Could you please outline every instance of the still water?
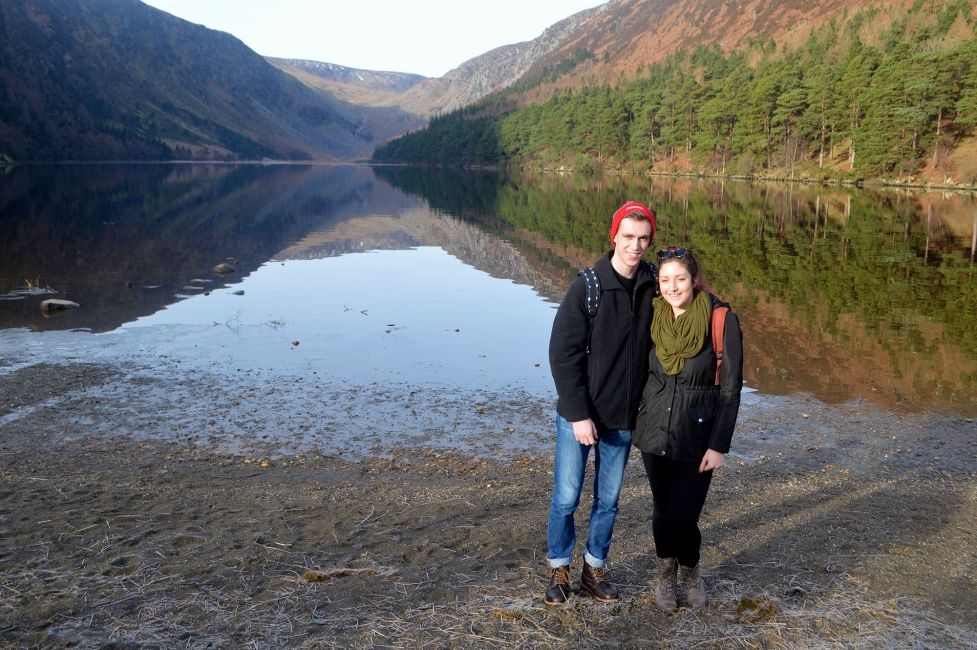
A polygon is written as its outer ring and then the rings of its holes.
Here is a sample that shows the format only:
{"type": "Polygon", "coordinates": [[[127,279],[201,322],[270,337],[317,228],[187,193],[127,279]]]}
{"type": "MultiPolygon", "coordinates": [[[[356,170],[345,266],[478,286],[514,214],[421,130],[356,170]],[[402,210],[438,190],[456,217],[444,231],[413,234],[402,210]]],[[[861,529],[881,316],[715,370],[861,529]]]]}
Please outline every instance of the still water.
{"type": "Polygon", "coordinates": [[[887,408],[977,414],[977,270],[974,263],[977,204],[970,195],[738,183],[709,180],[533,175],[507,177],[485,172],[448,172],[387,167],[291,165],[93,165],[15,167],[0,174],[0,365],[24,364],[37,354],[81,360],[134,346],[209,367],[283,368],[360,384],[377,381],[552,393],[545,349],[555,308],[570,280],[607,248],[608,215],[627,198],[648,202],[659,214],[655,248],[674,243],[697,250],[714,290],[732,303],[745,327],[747,387],[759,394],[806,394],[828,403],[863,401],[887,408]],[[69,298],[82,307],[45,318],[37,305],[45,297],[69,298]],[[218,276],[212,267],[227,260],[236,271],[218,276]]]}

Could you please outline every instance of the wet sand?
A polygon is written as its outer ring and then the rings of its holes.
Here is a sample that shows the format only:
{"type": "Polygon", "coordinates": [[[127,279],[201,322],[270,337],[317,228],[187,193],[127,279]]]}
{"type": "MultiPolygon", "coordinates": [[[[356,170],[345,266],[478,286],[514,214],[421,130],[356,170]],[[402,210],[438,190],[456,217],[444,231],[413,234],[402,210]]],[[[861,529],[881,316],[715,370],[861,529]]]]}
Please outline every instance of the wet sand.
{"type": "Polygon", "coordinates": [[[176,361],[149,364],[87,363],[25,365],[0,376],[0,643],[7,647],[529,647],[964,647],[977,645],[977,486],[977,423],[962,417],[882,412],[861,404],[829,406],[801,397],[746,396],[728,468],[714,481],[702,523],[705,545],[702,568],[712,599],[707,608],[664,615],[653,606],[654,561],[649,522],[650,494],[636,451],[628,467],[609,573],[624,595],[621,604],[606,606],[576,594],[565,607],[545,607],[545,521],[551,475],[551,403],[523,393],[471,393],[377,386],[369,390],[300,378],[290,381],[250,374],[212,376],[183,372],[176,361]]]}

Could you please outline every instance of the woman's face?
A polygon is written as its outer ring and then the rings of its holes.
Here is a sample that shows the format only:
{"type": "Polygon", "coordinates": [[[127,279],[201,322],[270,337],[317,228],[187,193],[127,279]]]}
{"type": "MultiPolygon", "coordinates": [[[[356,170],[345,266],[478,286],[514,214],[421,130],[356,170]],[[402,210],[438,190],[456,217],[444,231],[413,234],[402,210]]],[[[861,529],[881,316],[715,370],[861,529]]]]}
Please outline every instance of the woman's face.
{"type": "Polygon", "coordinates": [[[676,316],[684,312],[691,304],[694,297],[692,279],[685,265],[681,262],[673,259],[662,262],[659,267],[659,282],[661,295],[672,308],[676,316]]]}

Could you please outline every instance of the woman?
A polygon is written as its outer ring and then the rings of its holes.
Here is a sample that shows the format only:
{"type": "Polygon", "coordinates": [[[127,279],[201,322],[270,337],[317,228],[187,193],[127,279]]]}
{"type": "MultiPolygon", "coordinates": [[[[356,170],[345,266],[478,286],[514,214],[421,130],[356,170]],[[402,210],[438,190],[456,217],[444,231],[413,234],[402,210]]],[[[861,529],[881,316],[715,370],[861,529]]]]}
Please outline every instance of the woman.
{"type": "Polygon", "coordinates": [[[698,572],[701,540],[698,521],[714,471],[724,467],[739,407],[742,380],[742,336],[737,316],[731,311],[726,313],[723,337],[723,354],[717,386],[717,358],[712,341],[711,320],[713,309],[726,306],[704,286],[700,269],[693,252],[685,248],[670,247],[658,252],[660,296],[653,299],[652,348],[649,357],[649,374],[632,442],[641,452],[653,497],[653,527],[658,569],[656,605],[669,613],[677,609],[676,583],[680,581],[687,605],[700,607],[706,604],[706,593],[698,572]]]}

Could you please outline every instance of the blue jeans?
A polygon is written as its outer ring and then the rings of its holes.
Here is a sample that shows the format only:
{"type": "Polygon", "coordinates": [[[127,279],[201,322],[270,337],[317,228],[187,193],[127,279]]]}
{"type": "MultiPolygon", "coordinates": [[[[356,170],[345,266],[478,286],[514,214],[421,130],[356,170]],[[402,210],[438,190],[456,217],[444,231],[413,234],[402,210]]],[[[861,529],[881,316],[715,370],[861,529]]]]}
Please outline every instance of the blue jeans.
{"type": "MultiPolygon", "coordinates": [[[[579,503],[588,457],[592,447],[580,444],[574,437],[571,423],[558,414],[556,419],[557,439],[553,495],[548,518],[547,542],[548,548],[547,557],[550,567],[569,565],[576,542],[574,513],[579,503]]],[[[589,521],[585,560],[593,567],[604,567],[608,554],[626,465],[629,457],[632,435],[631,430],[616,430],[598,431],[599,440],[593,447],[595,456],[594,497],[589,521]]]]}

